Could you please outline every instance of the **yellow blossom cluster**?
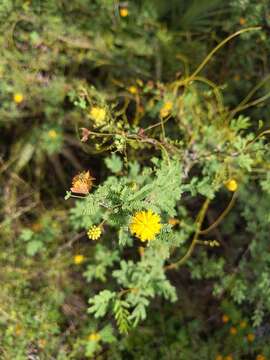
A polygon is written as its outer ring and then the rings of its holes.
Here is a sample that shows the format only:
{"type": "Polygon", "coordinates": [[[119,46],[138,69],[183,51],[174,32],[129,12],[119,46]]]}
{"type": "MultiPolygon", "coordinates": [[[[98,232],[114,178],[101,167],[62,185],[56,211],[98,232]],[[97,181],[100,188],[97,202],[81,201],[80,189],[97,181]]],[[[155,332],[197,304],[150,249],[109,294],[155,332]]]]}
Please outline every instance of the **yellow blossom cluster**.
{"type": "Polygon", "coordinates": [[[83,255],[79,254],[78,254],[76,255],[75,255],[73,259],[74,263],[74,264],[79,265],[83,262],[84,262],[85,258],[83,255]]]}
{"type": "Polygon", "coordinates": [[[24,99],[24,97],[22,93],[15,93],[13,96],[13,101],[17,104],[23,103],[22,102],[24,99]]]}
{"type": "Polygon", "coordinates": [[[49,138],[54,139],[58,138],[57,137],[57,132],[53,129],[52,129],[48,131],[48,134],[49,138]]]}
{"type": "Polygon", "coordinates": [[[140,211],[134,214],[129,225],[131,233],[138,237],[141,241],[150,241],[155,239],[156,235],[160,232],[161,228],[160,220],[160,216],[150,210],[146,211],[140,211]]]}
{"type": "Polygon", "coordinates": [[[100,237],[102,233],[101,227],[99,226],[94,226],[96,225],[92,226],[88,231],[87,234],[89,238],[89,239],[94,240],[98,240],[100,237]]]}
{"type": "Polygon", "coordinates": [[[88,340],[90,341],[97,342],[101,339],[101,337],[99,333],[94,332],[92,333],[88,336],[88,340]]]}
{"type": "Polygon", "coordinates": [[[171,112],[173,107],[173,103],[171,101],[167,101],[167,103],[166,101],[160,110],[160,114],[161,118],[164,118],[168,116],[171,112]]]}
{"type": "Polygon", "coordinates": [[[90,111],[89,114],[90,118],[92,119],[96,126],[101,126],[105,124],[106,116],[106,111],[104,108],[96,106],[93,106],[90,111]]]}
{"type": "Polygon", "coordinates": [[[236,180],[234,179],[229,179],[231,180],[227,181],[225,185],[228,190],[232,192],[235,192],[237,190],[238,186],[238,184],[236,180]]]}

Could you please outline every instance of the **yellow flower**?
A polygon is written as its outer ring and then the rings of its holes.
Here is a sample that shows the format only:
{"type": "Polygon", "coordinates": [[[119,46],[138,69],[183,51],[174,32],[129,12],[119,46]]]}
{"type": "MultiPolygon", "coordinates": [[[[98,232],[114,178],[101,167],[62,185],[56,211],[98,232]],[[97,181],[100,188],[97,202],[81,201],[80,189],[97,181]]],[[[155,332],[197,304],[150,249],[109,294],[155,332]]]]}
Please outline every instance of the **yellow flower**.
{"type": "Polygon", "coordinates": [[[223,356],[218,354],[215,358],[215,360],[223,360],[223,356]]]}
{"type": "Polygon", "coordinates": [[[231,327],[230,330],[230,334],[232,335],[236,335],[237,334],[237,330],[236,327],[231,327]]]}
{"type": "Polygon", "coordinates": [[[169,101],[165,102],[165,103],[160,110],[160,115],[163,119],[164,118],[169,115],[173,107],[173,103],[170,101],[169,101]]]}
{"type": "Polygon", "coordinates": [[[245,321],[241,321],[240,324],[240,328],[244,329],[245,328],[247,327],[247,322],[245,321]]]}
{"type": "Polygon", "coordinates": [[[138,90],[136,86],[130,86],[128,89],[129,92],[134,95],[138,93],[138,90]]]}
{"type": "Polygon", "coordinates": [[[225,357],[224,360],[233,360],[233,357],[230,355],[229,355],[225,357]]]}
{"type": "Polygon", "coordinates": [[[264,355],[260,354],[259,353],[256,357],[256,360],[266,360],[266,357],[264,355]]]}
{"type": "Polygon", "coordinates": [[[75,255],[73,259],[74,263],[74,264],[79,265],[83,262],[85,258],[84,257],[83,255],[78,254],[76,255],[75,255]]]}
{"type": "Polygon", "coordinates": [[[92,333],[88,336],[88,340],[91,341],[93,341],[98,342],[101,338],[100,334],[98,333],[94,333],[96,332],[92,333]]]}
{"type": "Polygon", "coordinates": [[[48,132],[48,136],[52,139],[58,138],[57,137],[57,132],[56,131],[52,129],[53,130],[49,130],[48,132]]]}
{"type": "Polygon", "coordinates": [[[13,99],[16,104],[20,104],[23,100],[24,99],[23,94],[19,93],[15,93],[13,97],[13,99]]]}
{"type": "Polygon", "coordinates": [[[228,315],[224,314],[222,317],[222,322],[224,323],[228,323],[229,319],[228,315]]]}
{"type": "Polygon", "coordinates": [[[125,7],[121,7],[119,11],[120,16],[123,17],[127,17],[129,13],[127,8],[125,7]]]}
{"type": "Polygon", "coordinates": [[[249,333],[247,336],[247,338],[248,342],[252,343],[255,339],[255,335],[253,333],[249,333]]]}
{"type": "Polygon", "coordinates": [[[97,126],[99,126],[103,125],[106,118],[106,110],[103,108],[97,106],[93,106],[95,107],[92,107],[89,113],[89,115],[94,121],[97,126]]]}
{"type": "Polygon", "coordinates": [[[228,190],[232,192],[235,192],[237,190],[238,186],[238,184],[236,180],[234,179],[229,179],[231,180],[227,181],[225,185],[228,190]]]}
{"type": "Polygon", "coordinates": [[[240,25],[244,25],[246,23],[246,19],[242,17],[239,18],[239,23],[240,25]]]}
{"type": "Polygon", "coordinates": [[[150,210],[146,211],[144,211],[136,212],[134,216],[132,217],[130,225],[130,229],[131,233],[136,235],[141,241],[149,241],[154,240],[156,235],[160,232],[161,226],[160,221],[160,217],[158,214],[154,213],[150,210]]]}
{"type": "Polygon", "coordinates": [[[100,226],[95,226],[95,225],[93,226],[89,229],[87,233],[89,238],[89,239],[94,240],[98,240],[100,238],[102,231],[100,226]]]}

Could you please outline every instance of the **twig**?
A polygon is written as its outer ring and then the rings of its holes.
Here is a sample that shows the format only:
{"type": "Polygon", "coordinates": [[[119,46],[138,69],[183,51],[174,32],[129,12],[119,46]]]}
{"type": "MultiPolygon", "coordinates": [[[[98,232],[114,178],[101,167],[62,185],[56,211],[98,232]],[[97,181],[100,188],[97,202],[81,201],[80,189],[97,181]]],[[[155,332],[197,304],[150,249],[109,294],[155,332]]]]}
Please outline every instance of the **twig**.
{"type": "Polygon", "coordinates": [[[196,220],[197,226],[197,228],[190,246],[188,250],[185,255],[176,262],[169,265],[165,267],[165,270],[174,269],[176,269],[184,264],[186,261],[192,254],[197,243],[198,237],[199,236],[201,227],[211,200],[207,198],[204,203],[200,211],[196,220]]]}

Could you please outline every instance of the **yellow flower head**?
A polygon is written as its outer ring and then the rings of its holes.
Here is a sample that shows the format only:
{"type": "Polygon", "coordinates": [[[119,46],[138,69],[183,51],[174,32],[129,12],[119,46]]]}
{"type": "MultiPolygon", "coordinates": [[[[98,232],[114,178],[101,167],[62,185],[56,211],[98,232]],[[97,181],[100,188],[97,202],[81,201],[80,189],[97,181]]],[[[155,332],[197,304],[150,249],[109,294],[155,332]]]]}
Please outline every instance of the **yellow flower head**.
{"type": "Polygon", "coordinates": [[[226,360],[233,360],[233,359],[232,355],[228,355],[223,359],[226,360]]]}
{"type": "Polygon", "coordinates": [[[228,190],[232,192],[235,192],[237,190],[238,186],[238,184],[236,180],[234,179],[230,179],[225,185],[228,190]]]}
{"type": "Polygon", "coordinates": [[[242,328],[243,329],[247,327],[247,322],[243,320],[243,321],[240,322],[240,328],[242,328]]]}
{"type": "Polygon", "coordinates": [[[94,333],[96,332],[92,333],[88,336],[88,340],[91,341],[98,342],[101,338],[101,337],[99,333],[94,333]]]}
{"type": "Polygon", "coordinates": [[[160,115],[163,119],[164,118],[169,115],[173,107],[173,103],[170,101],[165,102],[164,104],[160,110],[160,115]]]}
{"type": "Polygon", "coordinates": [[[266,360],[266,357],[264,355],[260,354],[259,353],[256,357],[256,360],[266,360]]]}
{"type": "Polygon", "coordinates": [[[246,21],[246,19],[242,17],[240,17],[239,20],[239,24],[241,25],[245,25],[246,21]]]}
{"type": "Polygon", "coordinates": [[[129,92],[134,95],[138,93],[138,90],[136,86],[130,86],[128,89],[129,92]]]}
{"type": "Polygon", "coordinates": [[[128,10],[128,8],[126,7],[122,7],[119,9],[119,13],[121,17],[127,17],[129,13],[128,10]]]}
{"type": "Polygon", "coordinates": [[[224,314],[222,317],[222,322],[225,323],[223,324],[228,323],[229,319],[228,315],[224,314]]]}
{"type": "Polygon", "coordinates": [[[215,360],[223,360],[223,356],[218,354],[215,358],[215,360]]]}
{"type": "Polygon", "coordinates": [[[15,93],[13,96],[13,99],[16,104],[20,104],[23,100],[24,99],[23,94],[19,93],[15,93]]]}
{"type": "Polygon", "coordinates": [[[101,227],[99,226],[92,226],[88,231],[87,233],[89,238],[89,239],[94,240],[98,240],[100,237],[102,233],[101,227]]]}
{"type": "Polygon", "coordinates": [[[89,114],[90,118],[94,121],[97,126],[100,126],[104,124],[106,117],[106,110],[103,108],[97,106],[93,106],[90,111],[89,114]]]}
{"type": "Polygon", "coordinates": [[[160,232],[161,226],[160,221],[160,217],[158,214],[154,213],[150,210],[146,211],[144,211],[136,212],[134,216],[132,217],[130,225],[129,225],[131,233],[136,235],[141,241],[149,241],[154,240],[156,235],[160,232]]]}
{"type": "Polygon", "coordinates": [[[252,343],[255,339],[255,335],[253,333],[249,333],[247,336],[247,338],[248,342],[252,343]]]}
{"type": "Polygon", "coordinates": [[[73,259],[74,263],[74,264],[79,265],[83,262],[85,258],[84,257],[83,255],[77,254],[79,255],[75,255],[73,259]]]}
{"type": "Polygon", "coordinates": [[[237,331],[236,326],[235,328],[234,326],[230,328],[230,334],[232,335],[236,335],[237,333],[237,331]]]}
{"type": "Polygon", "coordinates": [[[57,132],[53,129],[48,131],[48,136],[52,139],[58,138],[57,137],[57,132]]]}

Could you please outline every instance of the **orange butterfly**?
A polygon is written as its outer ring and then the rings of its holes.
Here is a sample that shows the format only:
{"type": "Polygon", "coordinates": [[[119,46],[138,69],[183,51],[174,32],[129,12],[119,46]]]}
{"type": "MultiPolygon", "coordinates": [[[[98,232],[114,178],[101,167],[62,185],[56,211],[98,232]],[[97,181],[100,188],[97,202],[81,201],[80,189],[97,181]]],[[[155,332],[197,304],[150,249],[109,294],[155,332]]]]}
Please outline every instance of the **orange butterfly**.
{"type": "Polygon", "coordinates": [[[73,193],[86,194],[88,194],[90,190],[92,187],[94,178],[91,176],[90,171],[84,171],[74,177],[72,181],[72,186],[70,189],[73,193]]]}

